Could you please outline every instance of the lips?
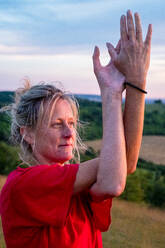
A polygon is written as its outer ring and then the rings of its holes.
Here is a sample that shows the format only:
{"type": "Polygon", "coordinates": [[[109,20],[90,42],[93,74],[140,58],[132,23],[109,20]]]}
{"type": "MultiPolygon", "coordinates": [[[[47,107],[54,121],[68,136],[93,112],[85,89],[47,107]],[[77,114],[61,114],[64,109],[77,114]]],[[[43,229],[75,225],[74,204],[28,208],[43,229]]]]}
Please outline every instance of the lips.
{"type": "Polygon", "coordinates": [[[61,147],[65,147],[72,146],[72,144],[65,144],[61,145],[58,145],[61,147]]]}

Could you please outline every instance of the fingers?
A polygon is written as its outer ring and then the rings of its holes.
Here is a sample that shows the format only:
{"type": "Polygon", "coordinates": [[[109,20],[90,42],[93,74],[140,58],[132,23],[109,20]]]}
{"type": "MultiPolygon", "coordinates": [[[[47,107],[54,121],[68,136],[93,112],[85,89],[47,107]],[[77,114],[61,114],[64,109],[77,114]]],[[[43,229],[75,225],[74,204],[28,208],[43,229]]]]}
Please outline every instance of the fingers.
{"type": "Polygon", "coordinates": [[[128,10],[127,13],[127,22],[128,34],[129,40],[134,41],[135,39],[135,32],[133,19],[132,14],[130,10],[128,10]]]}
{"type": "Polygon", "coordinates": [[[130,10],[128,10],[127,13],[127,17],[123,16],[121,16],[120,24],[121,42],[123,44],[129,40],[132,41],[136,40],[140,42],[144,41],[143,40],[142,35],[142,28],[140,18],[138,13],[135,13],[134,16],[135,20],[135,24],[134,26],[134,22],[132,14],[130,10]]]}
{"type": "Polygon", "coordinates": [[[121,45],[121,38],[118,42],[118,43],[115,49],[118,55],[120,53],[121,45]]]}
{"type": "Polygon", "coordinates": [[[100,58],[99,60],[100,53],[99,48],[96,46],[95,45],[93,56],[93,63],[94,71],[96,71],[100,69],[101,67],[100,58]]]}
{"type": "Polygon", "coordinates": [[[134,14],[135,20],[136,33],[136,37],[137,41],[142,42],[143,41],[142,34],[142,30],[140,18],[138,13],[136,13],[134,14]]]}
{"type": "Polygon", "coordinates": [[[149,24],[147,33],[145,41],[145,44],[146,48],[150,49],[151,45],[152,31],[152,24],[149,24]]]}
{"type": "Polygon", "coordinates": [[[115,61],[117,54],[117,53],[114,47],[111,43],[106,43],[106,45],[108,49],[108,51],[113,62],[114,61],[115,61]]]}
{"type": "Polygon", "coordinates": [[[121,46],[123,46],[128,40],[127,34],[126,21],[126,17],[123,15],[122,14],[120,21],[120,28],[121,42],[121,46]]]}

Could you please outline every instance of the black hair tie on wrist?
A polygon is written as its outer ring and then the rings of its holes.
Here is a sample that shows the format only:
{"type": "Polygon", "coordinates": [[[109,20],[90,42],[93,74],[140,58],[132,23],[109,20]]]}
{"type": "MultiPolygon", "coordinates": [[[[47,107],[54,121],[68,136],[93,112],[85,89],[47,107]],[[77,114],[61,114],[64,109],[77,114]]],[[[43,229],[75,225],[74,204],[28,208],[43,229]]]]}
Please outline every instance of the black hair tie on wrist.
{"type": "Polygon", "coordinates": [[[126,86],[127,85],[136,89],[145,94],[147,94],[147,91],[144,90],[140,88],[129,82],[125,82],[124,85],[126,86]]]}

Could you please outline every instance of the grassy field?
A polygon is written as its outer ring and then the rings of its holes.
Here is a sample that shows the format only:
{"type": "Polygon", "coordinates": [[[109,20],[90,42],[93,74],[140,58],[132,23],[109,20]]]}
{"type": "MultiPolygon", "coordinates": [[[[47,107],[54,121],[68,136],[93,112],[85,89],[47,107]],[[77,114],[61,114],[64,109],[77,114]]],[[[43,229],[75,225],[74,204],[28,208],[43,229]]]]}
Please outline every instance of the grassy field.
{"type": "MultiPolygon", "coordinates": [[[[142,158],[147,161],[150,161],[157,164],[161,164],[165,165],[165,136],[143,136],[141,149],[140,152],[140,156],[138,157],[142,158]]],[[[93,141],[90,141],[86,142],[87,145],[92,147],[93,149],[97,151],[100,150],[101,146],[101,140],[97,140],[93,141]]]]}
{"type": "Polygon", "coordinates": [[[165,220],[165,212],[158,209],[151,209],[146,206],[135,203],[114,199],[112,211],[112,225],[109,231],[103,234],[103,238],[104,248],[136,248],[165,248],[165,236],[164,232],[165,220]]]}
{"type": "Polygon", "coordinates": [[[5,248],[6,247],[5,244],[3,237],[2,229],[1,224],[1,219],[0,222],[0,248],[5,248]]]}
{"type": "MultiPolygon", "coordinates": [[[[1,224],[1,220],[0,222],[0,248],[5,248],[5,245],[3,237],[2,229],[1,224]]],[[[0,192],[1,190],[1,189],[6,180],[6,177],[5,176],[1,176],[0,174],[0,192]]]]}
{"type": "MultiPolygon", "coordinates": [[[[103,233],[103,247],[106,248],[139,248],[164,248],[165,242],[164,228],[165,224],[165,211],[154,208],[149,208],[145,205],[141,205],[136,203],[129,202],[117,199],[113,199],[112,218],[112,223],[111,227],[107,233],[103,233]]],[[[0,222],[0,248],[5,248],[2,231],[1,224],[0,222]]],[[[0,176],[0,189],[5,181],[5,177],[0,176]]]]}

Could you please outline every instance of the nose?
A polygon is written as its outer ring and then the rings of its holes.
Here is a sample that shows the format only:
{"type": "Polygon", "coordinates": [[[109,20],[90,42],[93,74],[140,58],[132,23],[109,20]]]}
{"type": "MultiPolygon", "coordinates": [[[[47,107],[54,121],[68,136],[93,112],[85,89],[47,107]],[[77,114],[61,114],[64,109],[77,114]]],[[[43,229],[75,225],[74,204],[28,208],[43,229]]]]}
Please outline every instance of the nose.
{"type": "Polygon", "coordinates": [[[67,125],[66,125],[63,131],[63,137],[67,138],[71,138],[73,134],[73,129],[71,128],[67,125]]]}

